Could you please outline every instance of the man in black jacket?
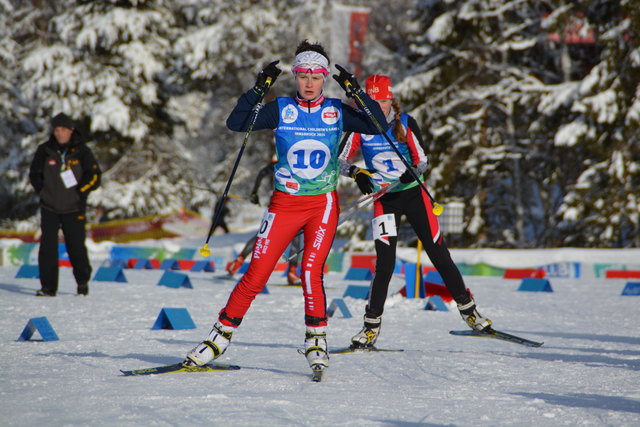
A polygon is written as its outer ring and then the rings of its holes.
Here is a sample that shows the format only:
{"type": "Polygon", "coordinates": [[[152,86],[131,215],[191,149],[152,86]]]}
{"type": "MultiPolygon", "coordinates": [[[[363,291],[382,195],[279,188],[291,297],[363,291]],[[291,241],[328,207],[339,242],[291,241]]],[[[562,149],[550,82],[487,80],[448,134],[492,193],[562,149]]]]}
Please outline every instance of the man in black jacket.
{"type": "Polygon", "coordinates": [[[58,288],[58,231],[61,227],[77,284],[77,295],[88,295],[88,284],[92,271],[85,244],[86,204],[89,192],[99,187],[101,171],[91,150],[83,142],[70,117],[61,112],[52,119],[51,124],[53,131],[49,140],[38,146],[30,168],[29,178],[32,185],[40,197],[41,217],[41,238],[38,257],[40,275],[41,289],[36,292],[37,296],[55,296],[58,288]]]}

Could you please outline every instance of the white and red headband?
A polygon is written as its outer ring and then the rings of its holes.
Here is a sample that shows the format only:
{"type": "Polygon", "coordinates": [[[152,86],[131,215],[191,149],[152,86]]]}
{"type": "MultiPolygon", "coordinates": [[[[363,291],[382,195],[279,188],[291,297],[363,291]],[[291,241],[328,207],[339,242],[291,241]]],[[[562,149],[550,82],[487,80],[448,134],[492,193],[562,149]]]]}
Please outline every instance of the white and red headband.
{"type": "Polygon", "coordinates": [[[294,75],[299,72],[306,73],[321,73],[325,77],[329,75],[329,66],[328,59],[321,54],[314,51],[305,51],[297,54],[291,70],[294,75]]]}

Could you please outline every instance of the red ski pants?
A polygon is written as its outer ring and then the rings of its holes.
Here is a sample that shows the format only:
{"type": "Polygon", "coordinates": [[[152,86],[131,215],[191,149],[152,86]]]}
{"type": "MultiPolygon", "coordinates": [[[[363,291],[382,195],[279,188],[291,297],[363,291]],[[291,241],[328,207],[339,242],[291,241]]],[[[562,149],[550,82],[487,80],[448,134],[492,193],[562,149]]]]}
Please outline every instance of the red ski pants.
{"type": "Polygon", "coordinates": [[[275,191],[268,210],[263,218],[248,269],[230,295],[226,305],[220,312],[219,321],[226,326],[238,327],[257,294],[263,289],[285,249],[299,230],[303,230],[304,248],[301,266],[302,289],[305,302],[305,325],[310,326],[327,326],[326,299],[323,282],[323,268],[335,236],[339,213],[339,203],[336,191],[319,195],[307,196],[292,195],[281,191],[275,191]]]}

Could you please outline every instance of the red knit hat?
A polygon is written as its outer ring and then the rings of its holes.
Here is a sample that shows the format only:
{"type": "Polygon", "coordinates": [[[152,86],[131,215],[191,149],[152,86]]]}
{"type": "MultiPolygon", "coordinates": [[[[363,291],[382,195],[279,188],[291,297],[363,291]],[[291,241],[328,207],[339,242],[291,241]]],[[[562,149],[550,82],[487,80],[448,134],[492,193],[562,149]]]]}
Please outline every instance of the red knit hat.
{"type": "Polygon", "coordinates": [[[366,92],[373,100],[392,99],[393,95],[391,88],[391,78],[387,76],[377,74],[369,77],[365,80],[366,86],[366,92]]]}

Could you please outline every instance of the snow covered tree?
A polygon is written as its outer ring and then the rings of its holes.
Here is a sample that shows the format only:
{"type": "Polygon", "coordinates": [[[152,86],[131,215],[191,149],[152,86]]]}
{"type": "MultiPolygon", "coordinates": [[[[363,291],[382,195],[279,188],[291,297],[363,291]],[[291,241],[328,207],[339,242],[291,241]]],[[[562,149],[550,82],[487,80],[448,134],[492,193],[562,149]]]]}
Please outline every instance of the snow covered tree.
{"type": "MultiPolygon", "coordinates": [[[[371,8],[363,73],[387,73],[394,78],[396,96],[422,127],[432,166],[428,183],[439,202],[466,200],[465,234],[450,239],[456,246],[535,247],[562,245],[614,247],[640,246],[639,206],[640,182],[640,88],[639,14],[636,1],[502,0],[405,0],[396,2],[353,0],[341,3],[371,8]]],[[[90,197],[90,203],[104,205],[114,218],[166,212],[181,206],[196,209],[213,206],[211,191],[221,192],[244,136],[227,130],[224,122],[237,97],[251,86],[260,67],[278,58],[284,72],[266,99],[294,92],[294,83],[288,70],[296,43],[305,38],[328,45],[332,35],[332,2],[185,0],[108,0],[86,1],[0,0],[0,179],[0,218],[23,219],[36,213],[36,198],[29,187],[25,172],[37,145],[49,136],[49,117],[62,110],[76,119],[98,157],[104,172],[103,187],[90,197]]],[[[267,131],[252,134],[231,191],[246,196],[257,167],[273,153],[272,137],[267,131]]],[[[351,224],[350,233],[362,237],[369,224],[362,219],[351,224]]],[[[342,96],[336,85],[328,84],[327,95],[342,96]]],[[[348,180],[341,184],[346,195],[356,187],[348,180]]]]}
{"type": "MultiPolygon", "coordinates": [[[[412,112],[432,138],[429,147],[433,168],[430,177],[437,198],[461,198],[467,201],[468,220],[464,244],[509,247],[535,247],[558,244],[578,244],[598,246],[637,244],[637,216],[633,214],[633,194],[639,192],[630,175],[637,169],[631,155],[636,140],[623,138],[627,113],[637,98],[637,89],[622,82],[636,82],[637,64],[621,59],[634,51],[633,43],[622,35],[638,17],[628,1],[622,9],[612,9],[606,19],[592,20],[585,14],[585,29],[602,36],[596,42],[596,55],[582,55],[578,67],[563,43],[550,41],[549,32],[566,30],[563,22],[589,8],[585,5],[560,2],[552,4],[529,1],[471,1],[462,2],[420,2],[424,7],[417,8],[424,31],[409,36],[414,58],[413,73],[396,86],[397,93],[413,108],[412,112]],[[589,207],[589,198],[572,196],[570,189],[590,164],[599,164],[614,155],[609,144],[618,140],[619,164],[625,164],[626,175],[617,177],[617,182],[627,182],[625,191],[607,191],[618,201],[596,202],[604,196],[593,188],[580,187],[594,196],[593,205],[586,210],[594,214],[597,204],[609,206],[622,217],[617,221],[626,226],[586,230],[595,219],[560,226],[555,218],[570,201],[589,207]],[[574,135],[580,126],[589,128],[590,138],[577,137],[574,144],[567,144],[566,135],[574,135]],[[580,99],[592,97],[602,91],[608,93],[595,109],[593,97],[584,104],[580,99]],[[607,79],[594,87],[592,72],[601,75],[607,69],[607,79]],[[612,45],[619,46],[617,53],[607,46],[607,33],[612,45]],[[612,239],[601,240],[608,231],[612,239]]],[[[613,179],[609,185],[619,187],[613,179]]]]}
{"type": "Polygon", "coordinates": [[[594,29],[601,51],[599,61],[583,79],[568,86],[570,98],[556,111],[545,112],[545,115],[561,113],[569,119],[558,127],[554,137],[554,145],[562,148],[567,157],[573,157],[577,153],[582,165],[576,165],[579,176],[568,188],[556,213],[557,231],[550,233],[555,245],[623,247],[640,245],[640,123],[640,44],[638,40],[640,33],[640,12],[635,2],[628,1],[620,3],[600,1],[591,3],[584,11],[585,18],[594,29]]]}
{"type": "Polygon", "coordinates": [[[37,101],[37,116],[48,117],[60,111],[66,112],[78,122],[82,133],[91,137],[94,149],[104,171],[104,186],[91,196],[90,202],[102,204],[116,216],[164,212],[189,204],[194,192],[186,184],[193,179],[193,170],[182,166],[189,161],[189,152],[178,144],[172,144],[172,124],[166,113],[167,99],[163,90],[163,72],[169,67],[173,16],[165,1],[107,1],[61,2],[67,8],[49,21],[49,34],[54,38],[30,50],[22,65],[29,77],[22,86],[23,93],[37,101]]]}
{"type": "MultiPolygon", "coordinates": [[[[103,187],[91,195],[90,202],[104,205],[114,218],[166,212],[180,206],[194,208],[211,203],[211,192],[196,190],[198,186],[221,191],[240,144],[241,136],[227,130],[224,124],[227,114],[238,95],[251,86],[260,67],[274,59],[282,58],[281,68],[286,69],[301,34],[308,33],[306,24],[323,10],[317,6],[294,1],[230,2],[145,0],[133,1],[102,0],[69,2],[57,1],[45,3],[51,12],[40,21],[43,37],[35,39],[12,69],[15,74],[25,75],[17,89],[32,106],[30,113],[39,125],[29,134],[23,135],[22,169],[27,165],[35,146],[49,135],[48,118],[59,111],[65,111],[79,123],[81,132],[93,141],[92,146],[104,171],[103,187]]],[[[252,136],[245,160],[237,176],[238,184],[252,178],[252,160],[270,158],[272,142],[267,132],[252,136]]],[[[292,93],[293,80],[282,78],[270,96],[283,92],[292,93]]],[[[35,208],[17,210],[13,217],[31,216],[35,208]]],[[[25,9],[42,14],[41,4],[29,4],[25,9]]],[[[21,175],[20,185],[29,191],[25,176],[21,175]]],[[[15,18],[15,11],[6,18],[15,18]]]]}
{"type": "Polygon", "coordinates": [[[25,218],[25,212],[35,212],[37,201],[26,178],[31,156],[35,150],[35,142],[38,138],[32,138],[46,122],[34,113],[34,105],[21,90],[21,84],[25,79],[20,66],[23,57],[33,45],[46,37],[47,21],[56,13],[50,2],[40,1],[16,1],[2,0],[0,4],[0,183],[0,218],[25,218]]]}

